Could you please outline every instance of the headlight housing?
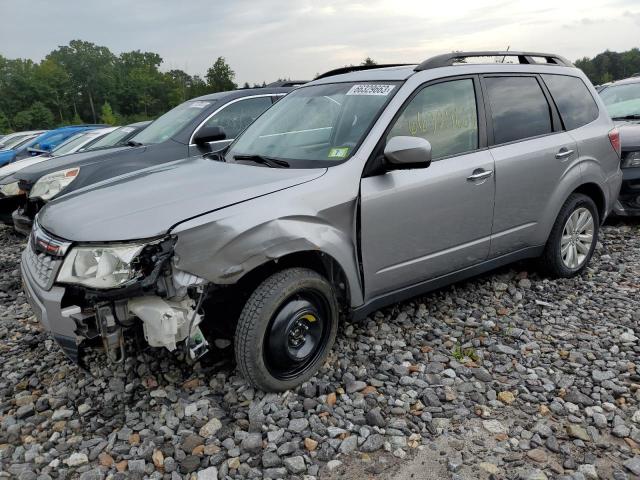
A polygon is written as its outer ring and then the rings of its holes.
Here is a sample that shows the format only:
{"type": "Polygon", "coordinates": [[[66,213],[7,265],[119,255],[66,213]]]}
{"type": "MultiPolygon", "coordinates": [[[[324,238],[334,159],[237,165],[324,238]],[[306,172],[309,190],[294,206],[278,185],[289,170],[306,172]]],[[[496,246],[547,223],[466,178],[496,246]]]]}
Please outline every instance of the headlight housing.
{"type": "Polygon", "coordinates": [[[43,176],[35,183],[30,192],[29,197],[32,198],[40,198],[44,200],[48,200],[57,195],[72,182],[76,179],[79,173],[80,169],[78,166],[73,168],[57,171],[43,176]]]}
{"type": "Polygon", "coordinates": [[[129,244],[127,245],[79,246],[75,247],[68,253],[58,274],[57,281],[61,283],[76,284],[98,289],[108,289],[120,287],[141,274],[136,261],[138,256],[147,244],[129,244]]]}
{"type": "Polygon", "coordinates": [[[0,193],[6,197],[15,196],[25,192],[21,191],[18,185],[18,181],[10,183],[0,186],[0,193]]]}
{"type": "Polygon", "coordinates": [[[628,152],[624,153],[621,166],[623,168],[629,168],[640,167],[640,151],[636,151],[632,152],[628,152]]]}

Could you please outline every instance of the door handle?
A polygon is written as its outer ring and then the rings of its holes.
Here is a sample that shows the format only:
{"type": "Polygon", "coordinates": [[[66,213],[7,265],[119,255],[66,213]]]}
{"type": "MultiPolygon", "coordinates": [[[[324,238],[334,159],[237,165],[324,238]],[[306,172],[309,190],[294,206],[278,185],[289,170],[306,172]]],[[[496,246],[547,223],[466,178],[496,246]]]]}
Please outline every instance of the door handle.
{"type": "Polygon", "coordinates": [[[493,174],[493,170],[476,169],[474,172],[471,176],[467,177],[467,181],[471,181],[471,182],[485,179],[489,177],[493,174]]]}
{"type": "Polygon", "coordinates": [[[570,156],[574,153],[574,150],[563,148],[555,155],[556,159],[562,159],[566,158],[570,156]]]}

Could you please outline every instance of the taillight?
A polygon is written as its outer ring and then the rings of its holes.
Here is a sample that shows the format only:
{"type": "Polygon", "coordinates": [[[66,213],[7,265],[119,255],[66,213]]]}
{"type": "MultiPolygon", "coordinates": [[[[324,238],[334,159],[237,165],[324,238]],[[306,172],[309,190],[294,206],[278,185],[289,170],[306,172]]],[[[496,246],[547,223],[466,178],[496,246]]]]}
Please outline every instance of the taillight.
{"type": "Polygon", "coordinates": [[[608,133],[609,139],[613,148],[616,152],[619,158],[621,157],[621,144],[619,131],[615,128],[608,133]]]}

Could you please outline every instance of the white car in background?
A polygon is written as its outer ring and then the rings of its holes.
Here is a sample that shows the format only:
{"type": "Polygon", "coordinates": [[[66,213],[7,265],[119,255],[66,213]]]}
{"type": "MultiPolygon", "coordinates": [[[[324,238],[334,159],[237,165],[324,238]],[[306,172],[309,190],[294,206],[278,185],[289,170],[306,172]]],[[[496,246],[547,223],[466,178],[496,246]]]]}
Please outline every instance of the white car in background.
{"type": "Polygon", "coordinates": [[[14,173],[24,168],[41,162],[53,157],[74,153],[105,136],[120,127],[109,127],[98,129],[89,130],[76,134],[50,152],[46,154],[30,157],[10,163],[0,168],[0,179],[5,178],[14,173]]]}

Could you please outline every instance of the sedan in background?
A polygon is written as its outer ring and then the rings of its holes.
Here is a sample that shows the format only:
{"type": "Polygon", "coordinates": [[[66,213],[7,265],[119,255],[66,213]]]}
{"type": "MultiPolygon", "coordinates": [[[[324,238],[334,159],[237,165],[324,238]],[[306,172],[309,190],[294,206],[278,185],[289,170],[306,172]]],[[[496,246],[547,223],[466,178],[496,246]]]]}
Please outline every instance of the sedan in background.
{"type": "Polygon", "coordinates": [[[22,144],[18,147],[11,150],[0,151],[0,166],[25,158],[32,156],[36,156],[50,151],[63,142],[72,136],[82,131],[90,129],[109,127],[108,125],[77,125],[63,127],[45,132],[26,143],[22,144]]]}
{"type": "Polygon", "coordinates": [[[147,127],[153,121],[142,121],[120,127],[84,146],[78,150],[78,152],[99,150],[109,148],[128,145],[129,140],[147,127]]]}
{"type": "Polygon", "coordinates": [[[623,174],[623,181],[619,196],[614,211],[617,215],[626,216],[640,216],[640,77],[635,76],[627,79],[617,81],[606,85],[599,93],[610,115],[616,124],[620,134],[620,138],[622,154],[621,167],[623,174]]]}
{"type": "Polygon", "coordinates": [[[0,150],[8,150],[12,149],[21,144],[33,138],[46,132],[46,130],[36,130],[32,131],[25,131],[17,132],[4,136],[0,141],[0,150]]]}
{"type": "MultiPolygon", "coordinates": [[[[149,126],[129,140],[128,147],[110,149],[106,151],[88,151],[66,157],[56,158],[24,169],[11,176],[0,181],[0,190],[19,193],[26,192],[26,202],[12,214],[16,230],[27,235],[30,231],[33,219],[43,205],[53,199],[92,184],[160,164],[216,152],[226,147],[240,133],[275,102],[294,89],[294,87],[266,87],[253,89],[244,89],[207,95],[184,102],[152,122],[149,126]]],[[[6,213],[5,207],[0,205],[1,214],[6,213]]]]}

